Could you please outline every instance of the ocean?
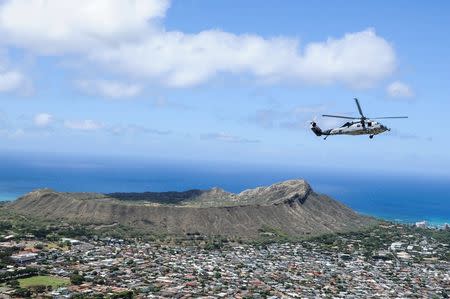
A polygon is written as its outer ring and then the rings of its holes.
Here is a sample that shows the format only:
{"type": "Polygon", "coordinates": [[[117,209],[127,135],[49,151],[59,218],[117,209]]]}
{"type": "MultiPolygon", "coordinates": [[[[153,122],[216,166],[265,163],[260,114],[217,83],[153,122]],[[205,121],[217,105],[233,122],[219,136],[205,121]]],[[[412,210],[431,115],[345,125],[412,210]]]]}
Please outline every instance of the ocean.
{"type": "Polygon", "coordinates": [[[104,192],[182,191],[189,189],[206,189],[217,186],[231,192],[239,192],[245,189],[271,184],[289,179],[303,178],[308,181],[316,192],[329,195],[361,213],[389,220],[408,223],[425,220],[431,225],[440,225],[450,222],[450,180],[448,179],[379,173],[361,173],[339,170],[297,168],[281,166],[235,164],[231,163],[154,161],[120,158],[96,157],[84,158],[53,155],[26,155],[8,154],[0,156],[0,201],[13,200],[26,193],[38,188],[49,188],[60,191],[104,192]]]}

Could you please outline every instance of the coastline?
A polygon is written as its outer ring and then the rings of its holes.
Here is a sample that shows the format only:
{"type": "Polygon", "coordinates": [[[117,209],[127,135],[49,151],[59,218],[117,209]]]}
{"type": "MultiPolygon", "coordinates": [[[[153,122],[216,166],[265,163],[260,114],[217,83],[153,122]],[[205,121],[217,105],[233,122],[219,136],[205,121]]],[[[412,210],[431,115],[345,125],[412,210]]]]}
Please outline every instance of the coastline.
{"type": "Polygon", "coordinates": [[[450,225],[450,219],[446,219],[437,217],[430,217],[425,215],[422,217],[408,217],[402,216],[402,217],[390,215],[391,216],[383,215],[379,215],[375,214],[365,211],[358,211],[356,208],[355,211],[361,214],[372,217],[401,224],[410,225],[414,225],[418,222],[422,222],[425,221],[428,228],[443,228],[446,224],[450,225]]]}

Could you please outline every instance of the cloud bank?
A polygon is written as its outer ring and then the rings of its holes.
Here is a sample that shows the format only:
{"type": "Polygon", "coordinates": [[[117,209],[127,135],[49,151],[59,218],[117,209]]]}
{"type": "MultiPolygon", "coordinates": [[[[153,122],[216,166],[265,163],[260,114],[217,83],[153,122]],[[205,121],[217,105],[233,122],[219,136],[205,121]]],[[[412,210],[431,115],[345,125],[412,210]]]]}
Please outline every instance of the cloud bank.
{"type": "Polygon", "coordinates": [[[69,129],[85,131],[95,131],[100,129],[104,127],[105,126],[101,123],[93,120],[68,120],[64,121],[64,127],[65,127],[69,129]]]}
{"type": "Polygon", "coordinates": [[[249,139],[238,136],[233,135],[223,132],[217,132],[215,133],[202,134],[200,139],[209,140],[213,140],[220,141],[228,143],[258,143],[261,141],[254,139],[249,139]]]}
{"type": "Polygon", "coordinates": [[[134,97],[140,94],[142,90],[141,86],[137,84],[132,84],[124,83],[116,81],[104,80],[79,80],[75,82],[75,83],[78,88],[86,93],[90,94],[99,95],[105,97],[114,99],[127,98],[134,97]]]}
{"type": "MultiPolygon", "coordinates": [[[[348,86],[362,88],[370,87],[391,74],[396,68],[396,54],[390,43],[381,37],[371,28],[322,41],[301,45],[297,39],[289,37],[265,37],[254,34],[236,34],[219,30],[207,30],[190,35],[180,31],[167,31],[163,25],[163,19],[170,4],[167,0],[21,0],[5,0],[0,3],[0,33],[4,38],[4,43],[29,50],[36,54],[58,56],[62,59],[67,55],[74,55],[90,67],[94,64],[107,73],[130,77],[136,80],[171,87],[189,87],[205,83],[222,74],[230,74],[236,76],[249,76],[256,80],[269,83],[288,82],[305,84],[344,84],[348,86]]],[[[134,93],[128,90],[124,96],[134,93]]],[[[100,93],[105,89],[100,87],[100,93]]]]}

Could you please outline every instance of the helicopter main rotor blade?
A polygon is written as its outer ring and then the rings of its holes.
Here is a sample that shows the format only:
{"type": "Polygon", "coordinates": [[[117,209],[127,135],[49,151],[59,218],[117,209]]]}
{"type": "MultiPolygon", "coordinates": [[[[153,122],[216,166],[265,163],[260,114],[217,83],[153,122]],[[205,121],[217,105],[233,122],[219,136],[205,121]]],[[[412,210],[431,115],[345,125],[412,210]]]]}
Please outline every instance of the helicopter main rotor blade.
{"type": "Polygon", "coordinates": [[[350,119],[355,120],[360,118],[357,117],[350,117],[346,116],[330,115],[321,115],[324,117],[340,118],[345,119],[350,119]]]}
{"type": "Polygon", "coordinates": [[[409,117],[407,116],[395,116],[393,117],[381,117],[369,118],[372,119],[404,119],[409,117]]]}
{"type": "Polygon", "coordinates": [[[361,116],[361,118],[365,119],[366,118],[363,113],[358,99],[356,98],[354,98],[356,104],[359,112],[361,116]]]}

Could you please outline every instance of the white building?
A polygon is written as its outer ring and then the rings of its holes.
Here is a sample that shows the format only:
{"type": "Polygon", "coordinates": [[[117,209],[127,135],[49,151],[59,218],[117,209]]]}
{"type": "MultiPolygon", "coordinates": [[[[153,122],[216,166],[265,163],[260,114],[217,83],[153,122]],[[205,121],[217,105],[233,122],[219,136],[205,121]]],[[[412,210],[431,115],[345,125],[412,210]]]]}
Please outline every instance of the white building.
{"type": "Polygon", "coordinates": [[[403,245],[403,243],[401,242],[393,242],[390,247],[391,252],[392,251],[396,251],[401,249],[403,245]]]}
{"type": "Polygon", "coordinates": [[[62,238],[61,241],[64,242],[68,242],[72,245],[77,245],[81,243],[79,240],[67,238],[62,238]]]}
{"type": "Polygon", "coordinates": [[[406,260],[411,258],[410,254],[409,254],[406,252],[402,251],[397,253],[397,257],[401,259],[406,259],[406,260]]]}
{"type": "Polygon", "coordinates": [[[19,263],[23,263],[35,260],[38,255],[39,254],[33,253],[19,253],[21,254],[12,255],[11,258],[14,262],[19,263]]]}
{"type": "Polygon", "coordinates": [[[426,221],[418,221],[420,222],[416,222],[415,225],[416,227],[421,228],[427,228],[428,225],[426,221]]]}

